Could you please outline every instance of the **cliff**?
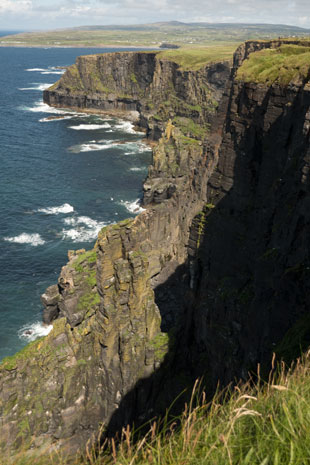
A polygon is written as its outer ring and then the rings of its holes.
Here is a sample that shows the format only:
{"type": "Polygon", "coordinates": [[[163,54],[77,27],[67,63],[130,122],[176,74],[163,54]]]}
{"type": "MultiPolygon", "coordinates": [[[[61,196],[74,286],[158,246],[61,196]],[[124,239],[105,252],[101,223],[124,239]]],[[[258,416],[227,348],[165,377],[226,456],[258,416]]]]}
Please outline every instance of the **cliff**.
{"type": "Polygon", "coordinates": [[[197,71],[191,71],[183,70],[177,63],[168,60],[158,52],[120,52],[78,57],[75,64],[68,68],[62,79],[43,93],[43,100],[50,105],[64,107],[105,111],[120,114],[125,111],[127,116],[131,112],[133,118],[138,118],[138,124],[146,129],[149,137],[158,139],[162,133],[168,119],[182,118],[181,122],[185,133],[189,135],[196,130],[200,136],[206,128],[215,112],[230,71],[229,62],[207,64],[197,71]]]}
{"type": "Polygon", "coordinates": [[[17,447],[22,440],[33,440],[36,446],[50,443],[51,449],[63,446],[71,452],[84,445],[92,435],[97,437],[99,426],[104,423],[103,433],[112,434],[128,422],[142,423],[164,410],[184,387],[190,386],[197,376],[203,376],[210,393],[219,380],[223,383],[243,377],[259,363],[267,364],[272,351],[290,329],[307,315],[309,259],[309,163],[310,95],[307,75],[283,87],[275,78],[273,85],[243,82],[235,76],[251,54],[259,53],[262,42],[250,42],[237,49],[231,76],[226,64],[208,65],[198,71],[181,71],[175,63],[164,62],[154,53],[116,54],[79,58],[58,83],[44,93],[44,100],[52,104],[108,110],[112,108],[138,111],[140,125],[146,127],[150,136],[163,134],[153,152],[153,162],[144,185],[144,202],[146,210],[136,218],[102,229],[93,251],[70,253],[68,263],[62,270],[57,285],[50,287],[43,296],[45,321],[54,321],[54,329],[47,337],[34,343],[0,365],[0,434],[2,447],[17,447]],[[94,81],[92,67],[100,70],[100,78],[94,81]],[[164,106],[167,96],[179,105],[164,106]],[[217,112],[209,100],[220,101],[217,112]],[[105,74],[113,76],[113,84],[105,74]],[[71,85],[77,75],[75,89],[71,85]]]}

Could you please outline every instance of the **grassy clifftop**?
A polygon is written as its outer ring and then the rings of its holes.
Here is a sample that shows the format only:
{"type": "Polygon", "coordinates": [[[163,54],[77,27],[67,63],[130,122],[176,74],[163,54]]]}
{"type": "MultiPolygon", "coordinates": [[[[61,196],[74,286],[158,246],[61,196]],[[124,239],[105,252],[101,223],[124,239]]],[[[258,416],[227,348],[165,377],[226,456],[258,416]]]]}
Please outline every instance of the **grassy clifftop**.
{"type": "Polygon", "coordinates": [[[237,73],[237,79],[242,81],[271,84],[277,82],[281,85],[286,85],[292,82],[299,81],[307,77],[310,71],[310,47],[299,45],[288,45],[284,44],[277,48],[265,49],[250,54],[249,58],[243,62],[237,73]]]}
{"type": "Polygon", "coordinates": [[[228,61],[232,59],[234,51],[238,45],[237,43],[230,43],[225,43],[203,47],[190,48],[186,48],[178,50],[167,50],[159,53],[158,56],[178,64],[182,70],[197,70],[207,64],[213,62],[228,61]]]}

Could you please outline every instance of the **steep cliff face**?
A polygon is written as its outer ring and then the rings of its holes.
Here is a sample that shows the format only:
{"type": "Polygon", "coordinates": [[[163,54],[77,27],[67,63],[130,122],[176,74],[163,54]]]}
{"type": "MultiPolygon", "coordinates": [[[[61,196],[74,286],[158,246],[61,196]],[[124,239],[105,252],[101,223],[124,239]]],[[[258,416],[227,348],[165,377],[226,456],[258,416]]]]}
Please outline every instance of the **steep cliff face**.
{"type": "MultiPolygon", "coordinates": [[[[288,329],[308,313],[309,305],[309,201],[309,173],[310,151],[309,140],[310,90],[309,81],[306,77],[297,85],[279,86],[276,82],[271,86],[233,81],[227,99],[228,108],[223,137],[219,152],[219,162],[208,184],[208,196],[212,209],[205,209],[204,233],[195,264],[198,271],[193,305],[196,309],[191,330],[195,335],[196,350],[198,354],[206,353],[209,366],[208,371],[215,385],[219,379],[225,383],[237,376],[246,378],[248,370],[255,369],[258,363],[266,363],[288,329]]],[[[239,48],[235,56],[236,67],[240,64],[239,58],[260,47],[261,43],[250,43],[239,48]]]]}
{"type": "Polygon", "coordinates": [[[138,118],[139,125],[146,129],[150,137],[158,139],[162,133],[168,119],[179,118],[185,118],[181,122],[185,132],[190,135],[193,130],[200,130],[199,137],[214,114],[230,72],[229,63],[219,63],[207,65],[199,70],[195,71],[183,71],[177,64],[166,59],[156,52],[123,52],[117,53],[77,57],[76,64],[68,68],[61,80],[43,93],[44,101],[50,105],[65,107],[75,107],[82,109],[122,112],[133,112],[133,117],[138,118]],[[194,123],[201,125],[195,127],[194,123]]]}
{"type": "Polygon", "coordinates": [[[247,57],[267,42],[250,42],[237,49],[231,80],[224,64],[208,66],[196,72],[183,72],[174,64],[158,58],[155,53],[119,54],[80,58],[44,96],[46,102],[55,105],[108,110],[115,108],[139,111],[141,124],[148,128],[150,136],[163,135],[153,152],[153,162],[144,185],[144,211],[135,219],[109,226],[101,231],[93,251],[70,253],[68,264],[63,268],[57,285],[51,286],[43,296],[45,322],[53,321],[54,329],[47,337],[32,344],[19,354],[0,365],[0,447],[17,446],[22,439],[30,440],[35,436],[35,446],[50,443],[52,447],[66,446],[71,452],[83,445],[104,424],[111,432],[133,420],[142,422],[166,407],[177,394],[197,376],[204,376],[208,387],[243,376],[259,362],[266,362],[275,344],[279,342],[287,330],[307,312],[309,289],[309,174],[310,88],[306,78],[300,84],[283,87],[241,82],[235,79],[237,69],[247,57]],[[217,113],[210,101],[221,97],[217,113]],[[172,106],[165,105],[167,97],[172,106]]]}

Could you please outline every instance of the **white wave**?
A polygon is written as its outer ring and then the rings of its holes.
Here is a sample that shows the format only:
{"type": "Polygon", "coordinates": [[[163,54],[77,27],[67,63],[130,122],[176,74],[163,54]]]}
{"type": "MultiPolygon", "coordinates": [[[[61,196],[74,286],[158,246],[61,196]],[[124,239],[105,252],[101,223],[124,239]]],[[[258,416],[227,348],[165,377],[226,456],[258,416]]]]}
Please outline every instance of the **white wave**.
{"type": "Polygon", "coordinates": [[[53,328],[53,325],[45,325],[41,322],[34,322],[36,323],[26,325],[21,328],[18,332],[18,335],[20,339],[25,340],[29,342],[31,342],[40,337],[46,336],[50,333],[53,328]]]}
{"type": "Polygon", "coordinates": [[[40,119],[39,122],[51,122],[55,121],[71,119],[77,117],[77,115],[73,114],[71,115],[61,115],[58,117],[48,117],[40,119]]]}
{"type": "Polygon", "coordinates": [[[42,91],[44,90],[51,86],[53,84],[47,83],[43,84],[38,84],[34,87],[21,88],[17,89],[23,91],[34,90],[42,91]]]}
{"type": "Polygon", "coordinates": [[[45,70],[47,71],[43,71],[39,74],[46,75],[60,75],[64,74],[65,70],[55,71],[45,70]]]}
{"type": "Polygon", "coordinates": [[[130,171],[138,172],[145,171],[148,169],[145,167],[133,167],[129,169],[131,170],[130,171]]]}
{"type": "Polygon", "coordinates": [[[35,72],[46,71],[46,69],[44,68],[29,68],[31,69],[27,69],[24,71],[35,72]]]}
{"type": "Polygon", "coordinates": [[[81,124],[77,126],[69,126],[69,128],[76,130],[95,130],[100,129],[109,128],[112,126],[108,123],[103,123],[105,124],[81,124]]]}
{"type": "Polygon", "coordinates": [[[56,67],[49,67],[47,68],[30,68],[25,70],[25,71],[32,72],[40,72],[40,74],[65,74],[63,73],[67,70],[63,69],[60,69],[56,67]]]}
{"type": "Polygon", "coordinates": [[[36,102],[35,103],[33,107],[20,107],[21,109],[34,112],[38,112],[56,114],[64,114],[69,113],[71,114],[73,112],[69,112],[64,109],[60,109],[52,107],[44,103],[41,100],[36,102]]]}
{"type": "Polygon", "coordinates": [[[139,199],[135,199],[137,200],[131,202],[129,201],[125,201],[121,200],[120,203],[122,205],[131,213],[138,214],[146,210],[140,206],[141,202],[141,200],[139,199]]]}
{"type": "Polygon", "coordinates": [[[75,146],[72,146],[68,148],[69,151],[75,153],[104,150],[117,146],[118,144],[112,141],[108,140],[104,141],[103,139],[103,141],[99,141],[99,143],[95,141],[91,141],[88,143],[83,144],[75,146]]]}
{"type": "Polygon", "coordinates": [[[100,144],[82,144],[80,147],[80,152],[98,151],[107,149],[112,147],[114,145],[112,144],[104,144],[106,145],[100,144]]]}
{"type": "Polygon", "coordinates": [[[117,129],[121,130],[123,132],[131,134],[145,134],[142,132],[137,131],[134,129],[134,125],[132,122],[126,121],[121,121],[120,123],[115,125],[114,128],[117,129]]]}
{"type": "Polygon", "coordinates": [[[134,153],[140,153],[152,151],[152,148],[148,145],[140,141],[136,141],[138,142],[128,142],[121,144],[119,144],[119,147],[125,150],[127,150],[125,153],[125,155],[130,155],[134,153]]]}
{"type": "Polygon", "coordinates": [[[152,151],[151,147],[144,143],[139,141],[137,142],[125,142],[109,140],[103,140],[105,139],[97,141],[95,140],[80,145],[72,146],[68,148],[69,151],[75,153],[94,151],[107,150],[105,149],[113,148],[123,150],[125,155],[131,155],[135,153],[141,153],[145,152],[152,151]]]}
{"type": "Polygon", "coordinates": [[[99,232],[107,223],[94,220],[86,216],[81,216],[79,217],[65,218],[64,221],[65,224],[73,227],[70,229],[62,229],[62,236],[63,240],[68,239],[72,240],[74,242],[87,242],[92,241],[96,239],[99,232]]]}
{"type": "Polygon", "coordinates": [[[19,235],[14,237],[5,237],[4,240],[9,242],[21,244],[29,244],[33,246],[36,246],[45,244],[45,242],[39,234],[37,233],[30,234],[26,233],[23,233],[19,235]]]}
{"type": "MultiPolygon", "coordinates": [[[[46,104],[40,100],[35,102],[33,107],[22,106],[18,108],[24,111],[29,111],[39,113],[45,113],[55,115],[59,115],[59,118],[54,119],[68,119],[80,117],[89,116],[84,113],[78,113],[70,110],[52,107],[46,104]]],[[[39,120],[41,122],[48,122],[55,120],[51,117],[46,117],[39,120]]]]}
{"type": "Polygon", "coordinates": [[[70,213],[74,211],[74,207],[67,203],[64,204],[60,206],[58,206],[45,208],[41,208],[36,211],[47,214],[52,214],[57,215],[61,213],[65,214],[70,213]]]}

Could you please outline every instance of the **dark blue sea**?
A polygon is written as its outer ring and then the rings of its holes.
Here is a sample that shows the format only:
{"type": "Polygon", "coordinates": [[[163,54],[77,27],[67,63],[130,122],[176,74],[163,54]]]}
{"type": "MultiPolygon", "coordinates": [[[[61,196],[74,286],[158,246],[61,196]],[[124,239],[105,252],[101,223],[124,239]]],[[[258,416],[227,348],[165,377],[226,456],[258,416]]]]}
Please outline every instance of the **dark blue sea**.
{"type": "Polygon", "coordinates": [[[57,68],[74,63],[76,56],[84,54],[110,52],[114,50],[65,48],[49,49],[25,48],[0,48],[0,268],[0,359],[13,354],[35,337],[45,334],[48,329],[42,326],[40,296],[49,285],[56,283],[61,267],[66,263],[68,249],[91,248],[100,229],[105,225],[136,215],[139,209],[138,200],[141,196],[141,186],[151,159],[151,151],[143,141],[143,134],[137,133],[129,122],[101,116],[74,113],[69,110],[53,109],[42,103],[42,90],[60,78],[64,70],[57,68]],[[27,338],[23,333],[30,328],[33,334],[27,338]]]}

